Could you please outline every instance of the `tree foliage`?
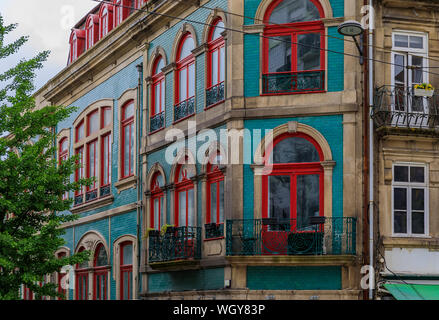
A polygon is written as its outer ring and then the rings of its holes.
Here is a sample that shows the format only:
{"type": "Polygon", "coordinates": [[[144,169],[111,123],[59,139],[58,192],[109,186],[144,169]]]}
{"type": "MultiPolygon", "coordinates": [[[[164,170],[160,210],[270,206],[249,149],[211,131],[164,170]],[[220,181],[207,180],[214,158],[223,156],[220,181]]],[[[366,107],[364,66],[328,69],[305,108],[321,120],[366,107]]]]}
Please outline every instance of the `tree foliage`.
{"type": "MultiPolygon", "coordinates": [[[[75,182],[70,182],[70,177],[78,167],[77,158],[73,157],[59,164],[56,158],[56,138],[55,129],[58,123],[68,117],[75,109],[74,107],[52,106],[37,108],[33,96],[35,72],[42,67],[42,63],[47,59],[49,51],[39,53],[32,59],[23,59],[15,66],[0,74],[0,299],[19,299],[19,287],[24,285],[34,292],[37,298],[44,296],[59,296],[55,283],[38,284],[43,282],[44,276],[58,271],[64,266],[82,262],[89,258],[89,252],[84,252],[58,259],[55,255],[56,250],[64,245],[62,224],[78,218],[68,211],[72,203],[71,199],[63,200],[62,196],[67,192],[78,190],[84,185],[89,185],[90,181],[85,179],[75,182]]],[[[5,36],[16,28],[17,24],[5,25],[3,18],[0,14],[0,65],[8,56],[15,55],[29,38],[23,36],[9,44],[5,44],[5,36]]]]}

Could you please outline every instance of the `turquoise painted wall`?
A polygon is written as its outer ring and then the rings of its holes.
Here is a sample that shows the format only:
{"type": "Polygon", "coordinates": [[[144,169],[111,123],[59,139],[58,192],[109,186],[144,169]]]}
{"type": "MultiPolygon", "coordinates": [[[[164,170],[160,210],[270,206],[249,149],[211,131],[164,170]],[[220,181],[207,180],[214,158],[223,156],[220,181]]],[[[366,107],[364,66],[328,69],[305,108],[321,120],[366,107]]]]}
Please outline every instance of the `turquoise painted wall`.
{"type": "Polygon", "coordinates": [[[148,275],[148,293],[156,293],[168,291],[206,290],[212,290],[224,288],[224,268],[215,268],[213,269],[205,269],[194,271],[180,271],[164,273],[156,273],[148,275]]]}
{"type": "Polygon", "coordinates": [[[248,266],[247,269],[247,287],[251,290],[342,290],[342,283],[341,266],[316,267],[262,267],[258,266],[252,267],[248,266]]]}
{"type": "MultiPolygon", "coordinates": [[[[332,151],[333,159],[336,163],[333,173],[333,217],[343,217],[343,125],[342,123],[343,119],[343,115],[334,115],[332,116],[301,117],[276,119],[248,120],[244,121],[244,127],[252,132],[255,130],[262,130],[260,137],[253,140],[253,145],[249,144],[245,144],[244,157],[251,157],[253,164],[253,156],[256,148],[265,134],[265,129],[271,129],[291,121],[297,121],[308,125],[319,131],[327,140],[332,151]]],[[[252,219],[254,206],[254,174],[249,164],[244,164],[244,184],[243,189],[244,201],[243,206],[245,219],[252,219]]]]}

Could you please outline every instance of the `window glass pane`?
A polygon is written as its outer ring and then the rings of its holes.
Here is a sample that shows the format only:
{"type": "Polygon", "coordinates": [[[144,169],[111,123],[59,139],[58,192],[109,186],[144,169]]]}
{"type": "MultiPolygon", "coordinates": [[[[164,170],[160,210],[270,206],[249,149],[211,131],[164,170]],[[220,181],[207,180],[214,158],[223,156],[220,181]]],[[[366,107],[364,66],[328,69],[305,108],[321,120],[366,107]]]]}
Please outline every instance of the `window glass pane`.
{"type": "Polygon", "coordinates": [[[394,75],[395,83],[398,84],[404,84],[405,86],[405,67],[404,69],[405,63],[405,56],[396,54],[395,57],[394,75]]]}
{"type": "Polygon", "coordinates": [[[425,200],[424,193],[424,189],[412,189],[412,210],[423,211],[424,211],[424,198],[425,200]]]}
{"type": "Polygon", "coordinates": [[[161,107],[160,112],[162,112],[164,110],[165,106],[165,82],[163,79],[160,83],[161,89],[161,107]]]}
{"type": "Polygon", "coordinates": [[[134,124],[131,124],[130,127],[131,136],[130,143],[130,158],[131,156],[130,165],[130,170],[129,174],[132,174],[134,171],[134,147],[135,135],[134,124]]]}
{"type": "Polygon", "coordinates": [[[407,213],[404,211],[395,211],[394,214],[394,233],[407,233],[407,213]]]}
{"type": "Polygon", "coordinates": [[[112,119],[111,108],[105,108],[103,112],[103,118],[104,116],[103,123],[104,127],[108,126],[111,122],[112,119]]]}
{"type": "Polygon", "coordinates": [[[161,73],[163,68],[164,68],[164,61],[161,57],[160,60],[157,64],[156,66],[155,73],[156,75],[161,73]]]}
{"type": "Polygon", "coordinates": [[[397,210],[407,210],[407,190],[404,188],[394,188],[394,209],[397,210]]]}
{"type": "Polygon", "coordinates": [[[219,191],[220,196],[220,200],[219,198],[220,203],[219,210],[220,208],[219,221],[217,222],[221,223],[224,222],[224,180],[221,180],[219,184],[220,188],[220,193],[219,191]]]}
{"type": "Polygon", "coordinates": [[[124,119],[127,119],[133,116],[134,116],[134,103],[131,103],[127,105],[124,109],[124,119]]]}
{"type": "Polygon", "coordinates": [[[424,173],[425,172],[424,167],[410,167],[410,182],[424,183],[425,182],[425,178],[424,173]]]}
{"type": "Polygon", "coordinates": [[[410,48],[418,49],[422,49],[423,47],[423,37],[417,36],[410,36],[410,48]]]}
{"type": "Polygon", "coordinates": [[[131,125],[130,127],[129,125],[124,127],[124,169],[123,167],[124,172],[124,176],[128,176],[130,172],[130,162],[129,164],[130,158],[130,131],[131,125]]]}
{"type": "Polygon", "coordinates": [[[412,233],[417,234],[425,234],[425,229],[424,212],[412,212],[412,233]]]}
{"type": "Polygon", "coordinates": [[[309,218],[315,216],[319,216],[320,206],[320,186],[320,179],[319,175],[301,175],[297,177],[297,228],[301,228],[309,226],[309,218]]]}
{"type": "Polygon", "coordinates": [[[188,98],[187,93],[187,69],[185,68],[181,70],[180,69],[179,82],[180,89],[179,92],[179,100],[180,102],[185,100],[188,98]]]}
{"type": "Polygon", "coordinates": [[[291,36],[281,36],[277,37],[269,37],[269,62],[268,71],[269,73],[284,72],[291,71],[291,36]]]}
{"type": "Polygon", "coordinates": [[[84,126],[82,122],[77,128],[77,141],[78,141],[84,138],[84,126]]]}
{"type": "Polygon", "coordinates": [[[191,97],[195,96],[195,64],[191,64],[189,67],[189,78],[188,80],[189,82],[188,98],[191,97]]]}
{"type": "Polygon", "coordinates": [[[109,177],[110,159],[110,154],[109,150],[110,140],[110,135],[108,135],[103,138],[103,183],[104,185],[109,184],[109,177]]]}
{"type": "Polygon", "coordinates": [[[415,83],[423,83],[423,57],[416,56],[412,56],[412,66],[417,68],[412,69],[412,82],[415,83]]]}
{"type": "Polygon", "coordinates": [[[316,149],[312,143],[305,139],[300,137],[293,137],[284,139],[275,145],[272,152],[270,156],[270,163],[286,163],[309,162],[319,162],[320,158],[318,153],[316,149]]]}
{"type": "Polygon", "coordinates": [[[284,0],[274,9],[270,17],[270,23],[277,24],[281,24],[298,22],[319,20],[320,16],[319,12],[316,6],[309,0],[284,0]]]}
{"type": "Polygon", "coordinates": [[[212,183],[210,186],[210,197],[211,201],[210,206],[211,216],[211,223],[217,223],[217,185],[216,183],[212,183]]]}
{"type": "Polygon", "coordinates": [[[395,35],[394,38],[394,46],[399,47],[409,48],[408,47],[408,35],[395,35]]]}
{"type": "Polygon", "coordinates": [[[133,252],[133,248],[132,244],[128,244],[123,246],[123,265],[130,265],[132,264],[133,252]]]}
{"type": "Polygon", "coordinates": [[[99,250],[97,255],[96,258],[96,266],[105,266],[108,264],[107,255],[105,248],[102,246],[100,246],[98,250],[99,250]]]}
{"type": "Polygon", "coordinates": [[[185,59],[183,58],[187,57],[193,53],[191,52],[195,47],[193,39],[190,36],[186,38],[185,41],[182,46],[180,53],[180,60],[185,59]]]}
{"type": "Polygon", "coordinates": [[[290,219],[290,176],[268,176],[268,216],[271,218],[290,219]]]}
{"type": "Polygon", "coordinates": [[[318,33],[312,33],[308,34],[304,34],[298,35],[298,47],[297,68],[299,71],[308,70],[313,70],[320,69],[320,39],[321,35],[318,33]]]}
{"type": "Polygon", "coordinates": [[[225,48],[224,46],[220,48],[220,82],[226,81],[225,80],[225,48]]]}
{"type": "Polygon", "coordinates": [[[224,32],[224,23],[221,21],[220,21],[216,24],[215,28],[214,32],[213,32],[211,41],[212,41],[221,37],[221,33],[224,32]]]}
{"type": "Polygon", "coordinates": [[[219,51],[217,50],[216,50],[212,52],[212,73],[212,85],[216,85],[218,82],[218,60],[218,55],[219,51]]]}
{"type": "Polygon", "coordinates": [[[158,114],[160,111],[161,96],[160,89],[160,83],[159,83],[155,85],[155,93],[154,100],[155,102],[154,115],[158,114]]]}
{"type": "Polygon", "coordinates": [[[394,181],[397,182],[408,182],[408,167],[406,166],[395,166],[394,169],[394,181]]]}
{"type": "Polygon", "coordinates": [[[188,189],[188,226],[195,226],[195,221],[194,194],[194,189],[190,189],[189,191],[188,189]]]}
{"type": "Polygon", "coordinates": [[[68,141],[69,140],[65,139],[62,141],[61,148],[61,152],[67,151],[68,141]]]}
{"type": "Polygon", "coordinates": [[[159,213],[160,215],[159,208],[159,203],[160,199],[159,198],[155,198],[157,199],[154,199],[154,228],[157,230],[159,230],[159,213]]]}
{"type": "Polygon", "coordinates": [[[161,229],[161,228],[164,224],[164,197],[162,197],[164,196],[160,197],[160,224],[158,226],[158,230],[161,229]]]}
{"type": "Polygon", "coordinates": [[[184,191],[179,193],[179,226],[185,226],[187,225],[186,216],[186,191],[184,191]]]}
{"type": "Polygon", "coordinates": [[[123,298],[124,300],[128,300],[129,299],[129,295],[130,285],[129,287],[130,281],[130,273],[128,272],[124,272],[123,275],[123,296],[124,294],[123,298]]]}

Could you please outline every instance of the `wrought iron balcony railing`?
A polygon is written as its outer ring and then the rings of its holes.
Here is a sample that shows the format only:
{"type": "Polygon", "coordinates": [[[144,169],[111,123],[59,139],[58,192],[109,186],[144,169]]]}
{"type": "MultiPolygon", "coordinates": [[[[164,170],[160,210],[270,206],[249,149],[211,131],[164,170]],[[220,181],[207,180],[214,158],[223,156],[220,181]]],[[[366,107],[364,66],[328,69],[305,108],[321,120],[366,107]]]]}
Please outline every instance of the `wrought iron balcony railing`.
{"type": "Polygon", "coordinates": [[[351,255],[356,255],[356,218],[351,217],[345,218],[336,218],[332,217],[318,223],[312,224],[312,221],[305,225],[298,226],[298,221],[295,219],[284,220],[272,219],[256,219],[228,220],[226,230],[226,252],[227,256],[244,255],[351,255]]]}
{"type": "Polygon", "coordinates": [[[317,92],[323,91],[325,87],[325,73],[324,69],[319,71],[306,71],[296,72],[276,73],[264,74],[262,85],[263,94],[277,94],[294,93],[317,92]]]}
{"type": "Polygon", "coordinates": [[[174,121],[177,121],[182,119],[194,113],[195,109],[195,97],[192,97],[179,103],[174,107],[174,121]]]}
{"type": "Polygon", "coordinates": [[[222,82],[206,90],[206,107],[208,107],[216,104],[224,100],[225,96],[225,92],[224,87],[225,89],[225,84],[226,83],[222,82]]]}
{"type": "Polygon", "coordinates": [[[150,132],[153,132],[158,130],[164,127],[164,111],[160,113],[152,116],[151,115],[150,124],[150,132]]]}
{"type": "Polygon", "coordinates": [[[169,227],[164,235],[149,235],[149,250],[148,259],[149,263],[160,262],[166,262],[178,260],[186,260],[191,259],[195,260],[201,258],[201,227],[169,227]]]}
{"type": "Polygon", "coordinates": [[[389,86],[383,86],[375,90],[374,103],[371,115],[377,128],[387,126],[394,127],[417,128],[423,129],[434,128],[439,125],[439,95],[435,93],[430,97],[416,96],[414,89],[401,87],[389,86]]]}

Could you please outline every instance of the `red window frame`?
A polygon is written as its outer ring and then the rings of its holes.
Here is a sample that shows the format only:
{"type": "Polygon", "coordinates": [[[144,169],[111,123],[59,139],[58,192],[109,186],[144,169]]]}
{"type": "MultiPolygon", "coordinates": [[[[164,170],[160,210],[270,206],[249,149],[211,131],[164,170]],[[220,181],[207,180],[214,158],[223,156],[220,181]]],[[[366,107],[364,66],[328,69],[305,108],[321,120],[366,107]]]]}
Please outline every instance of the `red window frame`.
{"type": "Polygon", "coordinates": [[[221,50],[223,47],[225,51],[225,47],[225,41],[223,37],[218,38],[214,40],[212,40],[213,35],[216,28],[219,22],[223,22],[221,18],[217,18],[212,25],[209,35],[208,52],[208,77],[207,90],[224,82],[226,80],[221,80],[221,69],[224,69],[223,73],[225,74],[225,52],[224,53],[224,65],[221,65],[221,50]],[[212,67],[213,59],[214,52],[218,52],[217,62],[218,64],[218,75],[217,79],[213,79],[212,67]]]}
{"type": "MultiPolygon", "coordinates": [[[[195,65],[195,58],[192,53],[188,56],[180,60],[181,52],[183,45],[187,40],[188,38],[192,38],[194,40],[191,34],[189,32],[184,35],[180,41],[178,49],[178,53],[177,57],[178,57],[176,65],[177,65],[177,69],[175,83],[176,81],[175,98],[175,105],[185,101],[189,100],[195,96],[196,87],[196,81],[194,81],[194,95],[189,96],[189,70],[192,65],[196,66],[195,65]],[[183,70],[186,70],[186,99],[181,100],[180,93],[180,75],[183,70]]],[[[194,80],[196,75],[194,73],[194,80]]]]}
{"type": "Polygon", "coordinates": [[[211,223],[212,219],[211,194],[211,186],[216,183],[216,224],[222,224],[225,222],[220,220],[220,203],[221,199],[220,194],[220,183],[224,181],[224,177],[223,172],[219,169],[218,165],[213,165],[209,163],[207,170],[207,179],[206,202],[207,200],[206,207],[206,212],[207,210],[206,219],[206,223],[211,223]]]}
{"type": "Polygon", "coordinates": [[[152,93],[151,91],[152,101],[151,116],[155,116],[163,112],[165,107],[163,102],[164,102],[162,98],[162,94],[164,94],[165,87],[164,86],[165,82],[165,78],[163,72],[161,72],[157,73],[156,70],[159,64],[163,61],[163,57],[159,56],[156,60],[153,67],[154,73],[152,77],[152,88],[151,86],[152,93]],[[160,91],[159,97],[156,96],[156,87],[160,86],[158,87],[160,87],[159,93],[160,91]],[[159,109],[157,113],[156,111],[156,105],[157,99],[159,102],[159,109]]]}
{"type": "MultiPolygon", "coordinates": [[[[98,141],[97,139],[88,143],[86,153],[87,151],[86,160],[87,158],[86,164],[86,168],[87,178],[97,177],[97,170],[98,164],[97,166],[98,145],[98,141]],[[94,154],[94,159],[93,163],[90,163],[90,151],[93,150],[94,154]],[[95,175],[91,175],[92,168],[95,175]]],[[[91,185],[87,187],[87,191],[93,191],[97,189],[97,182],[93,181],[91,185]]]]}
{"type": "Polygon", "coordinates": [[[143,5],[148,1],[146,0],[135,0],[136,5],[136,9],[139,9],[143,7],[143,5]]]}
{"type": "MultiPolygon", "coordinates": [[[[88,291],[89,283],[89,273],[88,268],[79,268],[79,264],[76,265],[75,274],[76,278],[75,289],[76,293],[75,298],[77,300],[88,300],[88,296],[89,290],[88,291]],[[83,286],[84,282],[83,281],[85,278],[85,289],[83,286]]],[[[84,248],[80,248],[78,252],[81,252],[85,250],[84,248]]]]}
{"type": "Polygon", "coordinates": [[[85,44],[86,30],[77,29],[73,29],[71,33],[69,43],[70,43],[70,47],[69,62],[72,63],[78,59],[78,58],[83,52],[85,48],[85,44]]]}
{"type": "MultiPolygon", "coordinates": [[[[84,149],[82,145],[81,147],[77,148],[75,152],[75,155],[80,155],[80,159],[78,163],[79,163],[81,167],[75,170],[75,179],[76,183],[80,179],[84,178],[84,149]]],[[[83,195],[83,188],[82,188],[78,191],[77,189],[75,192],[75,196],[78,196],[83,195]]]]}
{"type": "Polygon", "coordinates": [[[109,133],[101,137],[101,187],[107,186],[111,184],[111,133],[109,133]],[[107,154],[105,151],[105,147],[107,147],[107,154]],[[107,167],[105,171],[105,163],[107,167]],[[104,181],[107,180],[107,183],[104,181]]]}
{"type": "Polygon", "coordinates": [[[104,4],[103,6],[102,4],[99,14],[99,35],[100,39],[101,39],[109,33],[113,28],[113,5],[108,4],[104,4]],[[108,11],[104,12],[105,8],[108,11]],[[106,31],[104,34],[104,30],[106,31]]]}
{"type": "Polygon", "coordinates": [[[75,142],[78,142],[85,138],[84,127],[84,120],[83,120],[76,126],[75,131],[75,142]],[[83,137],[80,140],[79,137],[79,132],[82,130],[83,137]]]}
{"type": "Polygon", "coordinates": [[[160,229],[162,225],[163,221],[161,221],[161,217],[163,212],[163,208],[161,207],[162,203],[162,199],[164,199],[164,193],[163,189],[159,186],[158,179],[159,176],[161,176],[161,173],[157,172],[152,180],[151,187],[151,210],[150,223],[151,227],[155,227],[157,224],[157,230],[161,230],[160,229]],[[159,222],[155,221],[155,200],[158,200],[159,209],[158,212],[158,218],[159,222]]]}
{"type": "Polygon", "coordinates": [[[108,298],[108,266],[97,266],[97,260],[100,250],[106,250],[102,243],[100,244],[96,247],[94,259],[93,282],[93,300],[107,300],[108,298]],[[98,296],[97,287],[100,283],[100,281],[103,281],[104,286],[104,290],[98,296]]]}
{"type": "Polygon", "coordinates": [[[87,115],[87,137],[92,134],[98,131],[99,131],[99,125],[100,127],[99,120],[99,111],[97,110],[95,110],[93,111],[87,115]],[[98,119],[97,123],[97,127],[95,131],[93,132],[89,131],[91,130],[90,127],[91,127],[90,122],[91,117],[97,115],[98,119]]]}
{"type": "MultiPolygon", "coordinates": [[[[130,241],[126,241],[128,242],[123,242],[120,246],[120,300],[130,300],[132,299],[133,277],[133,267],[132,263],[130,264],[125,264],[123,259],[124,255],[124,251],[127,246],[131,245],[133,249],[133,243],[130,241]],[[129,277],[128,278],[128,289],[127,291],[128,295],[127,299],[123,299],[125,298],[124,293],[125,290],[124,283],[125,276],[129,277]]],[[[134,257],[134,254],[131,256],[134,257]]]]}
{"type": "Polygon", "coordinates": [[[134,141],[132,141],[132,132],[134,129],[134,119],[135,109],[134,102],[135,101],[131,100],[124,105],[122,109],[122,120],[121,124],[122,132],[121,131],[122,139],[121,138],[122,146],[121,150],[122,154],[122,178],[126,178],[134,175],[134,164],[132,160],[134,159],[134,141]],[[125,118],[125,112],[126,108],[133,104],[134,111],[132,116],[125,118]],[[127,159],[125,159],[125,151],[128,145],[129,150],[128,163],[128,174],[125,173],[125,166],[127,159]],[[130,127],[130,132],[128,139],[125,135],[125,127],[130,127]]]}
{"type": "Polygon", "coordinates": [[[23,300],[33,300],[33,293],[25,284],[23,287],[23,300]]]}
{"type": "Polygon", "coordinates": [[[86,50],[90,49],[99,39],[99,16],[95,14],[90,14],[87,19],[86,24],[86,31],[85,35],[86,39],[86,50]]]}
{"type": "MultiPolygon", "coordinates": [[[[275,0],[270,5],[265,13],[264,20],[265,25],[263,43],[263,58],[262,69],[264,75],[273,74],[286,74],[298,72],[325,71],[326,67],[325,40],[325,28],[322,20],[316,21],[290,23],[279,25],[274,25],[268,24],[273,10],[284,0],[275,0]],[[297,50],[298,46],[297,35],[310,34],[311,33],[320,33],[320,69],[297,71],[297,50]],[[279,36],[291,36],[291,70],[283,72],[269,72],[269,38],[279,36]]],[[[318,0],[308,0],[314,4],[319,12],[321,19],[325,18],[324,11],[318,0]]],[[[262,95],[275,95],[294,94],[289,92],[287,93],[267,93],[262,95]]],[[[320,91],[306,91],[307,93],[318,92],[324,92],[325,90],[320,91]]]]}
{"type": "MultiPolygon", "coordinates": [[[[183,226],[188,227],[189,219],[189,198],[188,200],[190,190],[194,190],[194,185],[191,179],[187,178],[187,170],[185,176],[183,173],[183,179],[179,181],[180,172],[184,166],[180,164],[176,171],[176,175],[175,179],[177,182],[175,185],[175,218],[176,226],[182,226],[179,221],[180,193],[184,192],[186,196],[185,198],[186,206],[185,205],[186,211],[186,225],[183,226]]],[[[195,202],[194,203],[195,206],[195,202]]]]}

